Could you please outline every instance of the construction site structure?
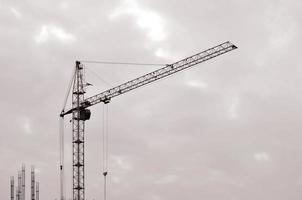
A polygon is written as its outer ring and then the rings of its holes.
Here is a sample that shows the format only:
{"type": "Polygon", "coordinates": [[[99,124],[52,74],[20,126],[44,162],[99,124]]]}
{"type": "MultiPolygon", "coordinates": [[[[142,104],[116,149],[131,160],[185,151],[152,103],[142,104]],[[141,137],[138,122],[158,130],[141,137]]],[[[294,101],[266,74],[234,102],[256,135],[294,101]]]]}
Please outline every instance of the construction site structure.
{"type": "Polygon", "coordinates": [[[25,177],[26,179],[25,172],[25,164],[22,164],[22,173],[21,177],[22,175],[21,181],[22,179],[22,188],[21,199],[24,200],[25,200],[25,177]]]}
{"type": "Polygon", "coordinates": [[[34,166],[32,166],[31,171],[31,200],[35,200],[35,171],[34,166]]]}
{"type": "Polygon", "coordinates": [[[10,188],[11,196],[11,200],[14,200],[14,191],[15,190],[14,186],[15,188],[14,183],[14,178],[15,177],[11,176],[10,181],[10,188]]]}
{"type": "Polygon", "coordinates": [[[21,191],[22,178],[21,171],[18,171],[18,184],[16,194],[17,195],[16,198],[17,200],[21,200],[21,196],[22,190],[21,191]]]}
{"type": "Polygon", "coordinates": [[[39,200],[39,182],[36,182],[36,200],[39,200]]]}
{"type": "MultiPolygon", "coordinates": [[[[216,57],[238,48],[230,42],[225,42],[204,51],[171,64],[168,64],[164,67],[115,87],[88,98],[84,98],[85,91],[84,89],[87,83],[84,80],[84,74],[83,65],[80,61],[76,61],[76,64],[73,78],[72,97],[72,108],[66,111],[64,106],[60,114],[61,119],[68,114],[72,114],[72,153],[73,183],[72,190],[73,200],[85,200],[85,168],[84,151],[85,121],[90,119],[91,113],[87,108],[101,102],[105,104],[109,103],[112,98],[153,82],[174,74],[216,57]]],[[[63,162],[61,159],[60,163],[61,197],[60,195],[61,200],[65,200],[64,191],[64,183],[62,183],[64,172],[63,162]]],[[[103,172],[104,176],[106,176],[108,172],[103,172]]]]}
{"type": "MultiPolygon", "coordinates": [[[[25,194],[26,188],[26,181],[25,179],[26,175],[26,171],[25,164],[22,164],[21,171],[18,171],[18,179],[17,186],[15,186],[14,180],[14,176],[11,176],[10,183],[10,192],[11,200],[15,200],[13,199],[20,200],[25,200],[26,198],[25,194]]],[[[38,182],[36,182],[35,175],[35,170],[34,166],[32,166],[31,171],[31,200],[35,200],[38,199],[37,194],[39,194],[39,189],[38,182]],[[36,190],[35,192],[35,188],[36,186],[36,190]],[[36,193],[36,197],[35,195],[36,193]]]]}

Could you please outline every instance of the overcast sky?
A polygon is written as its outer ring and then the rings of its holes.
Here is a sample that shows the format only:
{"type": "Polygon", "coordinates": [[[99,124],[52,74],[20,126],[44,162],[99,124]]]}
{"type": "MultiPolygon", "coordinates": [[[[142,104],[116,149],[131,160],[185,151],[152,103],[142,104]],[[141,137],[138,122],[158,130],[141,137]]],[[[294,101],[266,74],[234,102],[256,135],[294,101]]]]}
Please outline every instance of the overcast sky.
{"type": "MultiPolygon", "coordinates": [[[[229,40],[240,48],[154,84],[130,92],[113,99],[109,106],[109,140],[110,148],[108,184],[108,200],[173,200],[194,199],[217,200],[300,200],[302,196],[302,70],[299,58],[302,51],[301,45],[302,3],[298,0],[192,0],[188,1],[172,0],[110,0],[105,1],[91,0],[23,0],[0,0],[0,57],[1,70],[0,77],[1,91],[0,178],[0,199],[9,199],[9,177],[16,174],[23,162],[27,167],[27,199],[29,199],[29,165],[35,165],[40,186],[40,200],[53,200],[59,197],[59,116],[76,60],[98,60],[155,63],[170,63],[229,40]]],[[[92,107],[92,118],[86,124],[85,153],[86,175],[86,199],[102,199],[103,178],[101,174],[101,158],[102,104],[92,107]]],[[[88,89],[86,97],[158,68],[147,66],[115,66],[96,64],[86,64],[86,80],[94,85],[88,89]]],[[[67,197],[71,197],[71,127],[67,117],[65,130],[67,197]]]]}

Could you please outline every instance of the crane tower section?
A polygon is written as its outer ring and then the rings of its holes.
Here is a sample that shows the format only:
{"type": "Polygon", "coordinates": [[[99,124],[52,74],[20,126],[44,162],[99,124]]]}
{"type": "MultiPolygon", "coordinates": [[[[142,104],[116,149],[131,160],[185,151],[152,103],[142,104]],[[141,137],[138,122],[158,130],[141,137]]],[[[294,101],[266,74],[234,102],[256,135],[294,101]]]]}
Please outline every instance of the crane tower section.
{"type": "Polygon", "coordinates": [[[79,106],[84,100],[84,93],[85,95],[84,86],[84,74],[82,65],[77,60],[76,65],[76,71],[74,79],[73,87],[72,100],[72,106],[73,110],[72,115],[72,126],[73,160],[73,200],[85,200],[85,184],[84,179],[85,181],[84,160],[84,131],[85,125],[84,121],[90,119],[90,111],[87,109],[83,109],[79,106]]]}

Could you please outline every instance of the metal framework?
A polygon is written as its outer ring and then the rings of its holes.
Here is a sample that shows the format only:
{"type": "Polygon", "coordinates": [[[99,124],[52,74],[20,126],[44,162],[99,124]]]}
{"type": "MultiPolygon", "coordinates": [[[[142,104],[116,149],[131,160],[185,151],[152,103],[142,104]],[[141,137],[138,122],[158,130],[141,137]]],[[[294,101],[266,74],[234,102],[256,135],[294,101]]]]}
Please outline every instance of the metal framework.
{"type": "Polygon", "coordinates": [[[132,90],[169,76],[203,62],[231,51],[237,48],[235,45],[229,42],[226,42],[179,61],[172,64],[169,64],[162,68],[117,86],[98,94],[85,99],[84,96],[84,77],[83,68],[80,62],[76,60],[76,67],[73,85],[72,104],[72,108],[67,111],[62,110],[60,117],[63,117],[68,114],[72,114],[73,151],[73,200],[85,200],[84,165],[84,136],[85,120],[90,119],[90,112],[87,108],[101,102],[105,103],[105,104],[110,102],[111,98],[118,96],[132,90]]]}
{"type": "MultiPolygon", "coordinates": [[[[14,180],[14,176],[11,176],[11,200],[15,200],[13,199],[20,200],[25,200],[26,198],[25,192],[26,190],[26,181],[25,177],[26,173],[26,168],[25,164],[22,164],[22,166],[21,170],[18,171],[18,175],[16,181],[14,180]]],[[[35,174],[35,170],[34,166],[31,166],[30,181],[30,194],[27,195],[30,195],[30,200],[36,200],[35,193],[35,180],[36,182],[35,174]]]]}
{"type": "Polygon", "coordinates": [[[10,181],[10,187],[11,185],[10,190],[11,196],[11,200],[14,200],[14,192],[15,188],[14,183],[14,178],[12,175],[10,181]]]}
{"type": "Polygon", "coordinates": [[[85,186],[84,181],[85,177],[84,170],[84,128],[85,124],[81,117],[81,112],[80,103],[84,101],[84,96],[85,90],[84,92],[83,68],[78,60],[76,63],[76,71],[73,85],[72,104],[73,109],[72,116],[72,126],[73,158],[73,200],[85,200],[85,186]]]}
{"type": "Polygon", "coordinates": [[[21,171],[18,171],[18,184],[16,190],[16,200],[22,200],[21,196],[22,190],[21,191],[22,180],[22,176],[21,171]]]}
{"type": "Polygon", "coordinates": [[[39,200],[39,182],[36,182],[36,200],[39,200]]]}
{"type": "Polygon", "coordinates": [[[31,171],[31,200],[35,200],[35,170],[34,166],[32,166],[31,171]]]}
{"type": "Polygon", "coordinates": [[[22,179],[21,177],[22,183],[22,190],[21,195],[22,193],[21,198],[23,200],[25,200],[25,185],[26,181],[25,177],[26,179],[25,172],[26,168],[25,170],[25,164],[22,164],[22,179]]]}

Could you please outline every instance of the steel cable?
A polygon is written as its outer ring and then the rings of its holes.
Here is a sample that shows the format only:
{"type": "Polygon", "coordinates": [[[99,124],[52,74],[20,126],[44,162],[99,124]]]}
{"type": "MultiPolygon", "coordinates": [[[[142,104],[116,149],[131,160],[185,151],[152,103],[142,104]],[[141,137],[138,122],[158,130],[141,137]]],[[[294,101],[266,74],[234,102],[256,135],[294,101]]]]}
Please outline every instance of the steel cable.
{"type": "Polygon", "coordinates": [[[59,132],[60,136],[59,134],[60,152],[60,196],[60,200],[65,200],[65,185],[64,162],[64,117],[60,117],[59,132]]]}
{"type": "Polygon", "coordinates": [[[83,63],[88,63],[103,64],[118,65],[130,65],[145,66],[163,66],[167,64],[155,63],[144,63],[128,62],[122,62],[106,61],[100,61],[84,60],[79,61],[83,63]]]}
{"type": "Polygon", "coordinates": [[[103,169],[102,173],[104,178],[104,200],[108,199],[107,198],[107,184],[108,166],[108,156],[109,152],[108,151],[109,141],[108,132],[109,122],[108,118],[109,108],[108,104],[103,104],[103,110],[102,129],[102,160],[103,164],[102,169],[103,169]]]}

